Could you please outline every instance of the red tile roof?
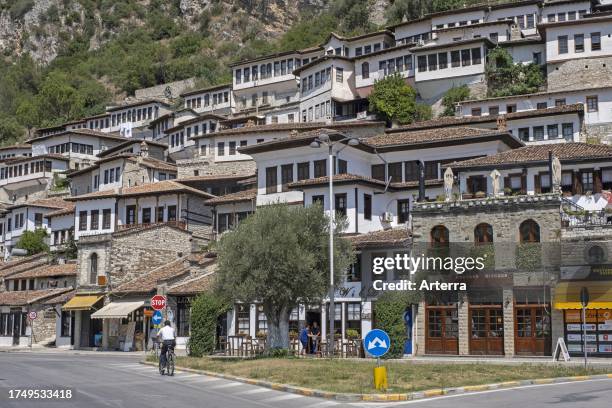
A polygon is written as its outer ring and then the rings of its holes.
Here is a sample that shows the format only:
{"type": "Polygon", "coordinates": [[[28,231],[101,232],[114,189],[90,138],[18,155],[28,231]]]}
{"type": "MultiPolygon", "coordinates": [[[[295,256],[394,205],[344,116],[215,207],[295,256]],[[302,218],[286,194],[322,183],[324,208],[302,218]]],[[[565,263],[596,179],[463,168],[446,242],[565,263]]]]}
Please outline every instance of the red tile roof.
{"type": "Polygon", "coordinates": [[[0,264],[0,277],[4,277],[14,273],[21,272],[35,267],[44,264],[48,262],[47,255],[43,253],[38,254],[26,257],[16,259],[0,264]]]}
{"type": "Polygon", "coordinates": [[[96,192],[86,194],[67,198],[67,200],[74,201],[90,200],[107,198],[165,194],[178,193],[189,193],[201,196],[205,198],[212,198],[216,196],[205,192],[185,185],[180,183],[180,180],[166,180],[163,181],[136,186],[96,192]]]}
{"type": "Polygon", "coordinates": [[[33,278],[48,277],[71,276],[77,276],[77,263],[64,263],[66,264],[44,265],[38,266],[32,269],[5,277],[5,279],[20,279],[33,278]]]}
{"type": "Polygon", "coordinates": [[[529,164],[539,164],[548,162],[548,156],[550,151],[563,162],[576,162],[590,160],[612,160],[612,146],[608,145],[599,144],[573,143],[562,143],[528,146],[503,152],[497,154],[448,164],[447,167],[458,168],[472,168],[498,166],[507,166],[529,164]]]}
{"type": "Polygon", "coordinates": [[[63,210],[71,208],[75,205],[61,198],[49,198],[45,199],[41,199],[35,200],[13,205],[7,208],[12,209],[30,206],[31,207],[37,207],[54,209],[63,210]]]}
{"type": "Polygon", "coordinates": [[[50,289],[26,291],[6,291],[0,293],[0,305],[13,306],[23,306],[39,302],[48,298],[53,297],[72,290],[72,288],[57,288],[55,289],[50,289]]]}
{"type": "Polygon", "coordinates": [[[189,255],[175,260],[145,273],[133,280],[123,284],[116,288],[113,292],[118,293],[148,293],[156,290],[158,284],[164,281],[176,279],[189,274],[190,270],[188,261],[189,255]]]}
{"type": "Polygon", "coordinates": [[[214,285],[216,276],[214,272],[212,272],[205,275],[199,276],[195,278],[179,283],[169,288],[168,293],[169,295],[178,296],[194,295],[208,291],[212,289],[214,285]]]}
{"type": "Polygon", "coordinates": [[[410,241],[410,232],[405,228],[393,228],[391,229],[376,231],[363,234],[348,236],[344,237],[347,239],[357,248],[374,247],[394,247],[407,246],[410,241]]]}
{"type": "Polygon", "coordinates": [[[250,189],[248,190],[240,191],[232,193],[217,197],[207,200],[207,204],[214,205],[225,204],[237,202],[250,201],[255,200],[257,196],[257,189],[250,189]]]}

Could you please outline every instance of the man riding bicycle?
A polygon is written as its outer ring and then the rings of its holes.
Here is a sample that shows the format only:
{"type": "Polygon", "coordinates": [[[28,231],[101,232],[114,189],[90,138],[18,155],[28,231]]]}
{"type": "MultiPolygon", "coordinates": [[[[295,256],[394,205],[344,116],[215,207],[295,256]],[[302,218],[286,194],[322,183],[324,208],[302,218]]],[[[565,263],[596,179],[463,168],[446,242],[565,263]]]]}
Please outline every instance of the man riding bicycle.
{"type": "Polygon", "coordinates": [[[171,326],[171,322],[167,320],[164,325],[158,332],[157,336],[161,339],[162,345],[160,359],[162,368],[166,365],[166,354],[169,348],[174,350],[176,343],[175,329],[171,326]]]}

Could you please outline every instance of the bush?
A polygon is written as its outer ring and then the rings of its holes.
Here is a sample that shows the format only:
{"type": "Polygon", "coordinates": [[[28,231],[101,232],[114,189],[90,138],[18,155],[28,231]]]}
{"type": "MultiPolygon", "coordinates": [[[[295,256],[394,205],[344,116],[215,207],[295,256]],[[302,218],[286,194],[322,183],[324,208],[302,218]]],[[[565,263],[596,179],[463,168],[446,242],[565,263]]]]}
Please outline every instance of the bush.
{"type": "Polygon", "coordinates": [[[18,0],[10,7],[9,11],[12,19],[17,20],[22,18],[30,11],[31,11],[35,4],[34,0],[18,0]]]}
{"type": "Polygon", "coordinates": [[[16,246],[18,248],[25,249],[28,256],[36,254],[43,252],[48,252],[49,248],[45,241],[47,234],[45,230],[41,228],[39,228],[34,231],[25,231],[21,236],[16,246]]]}
{"type": "Polygon", "coordinates": [[[442,104],[445,110],[441,113],[441,116],[455,116],[455,105],[460,102],[468,99],[470,95],[470,90],[467,85],[463,85],[459,87],[454,87],[447,91],[442,100],[442,104]]]}
{"type": "Polygon", "coordinates": [[[410,303],[409,297],[402,293],[386,292],[375,302],[376,328],[383,330],[388,334],[391,340],[391,344],[389,352],[383,357],[387,358],[397,358],[403,356],[404,346],[407,336],[403,315],[410,303]]]}
{"type": "Polygon", "coordinates": [[[203,293],[196,298],[191,306],[191,313],[190,322],[191,332],[188,344],[188,349],[191,356],[200,357],[206,354],[210,354],[215,351],[216,341],[216,333],[218,317],[230,309],[230,304],[218,295],[207,293],[203,293]]]}

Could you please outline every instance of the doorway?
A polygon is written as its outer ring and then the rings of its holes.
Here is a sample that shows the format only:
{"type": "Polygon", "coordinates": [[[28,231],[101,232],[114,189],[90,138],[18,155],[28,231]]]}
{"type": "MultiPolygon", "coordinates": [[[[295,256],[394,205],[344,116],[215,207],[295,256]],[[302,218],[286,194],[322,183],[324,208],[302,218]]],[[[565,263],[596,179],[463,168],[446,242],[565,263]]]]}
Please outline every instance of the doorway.
{"type": "Polygon", "coordinates": [[[426,311],[426,319],[427,323],[426,336],[426,354],[445,354],[458,355],[458,310],[456,305],[452,306],[427,306],[426,311]]]}
{"type": "Polygon", "coordinates": [[[470,335],[470,354],[483,355],[504,355],[504,349],[503,341],[504,335],[503,310],[501,304],[497,305],[475,307],[471,305],[469,311],[470,335]]]}

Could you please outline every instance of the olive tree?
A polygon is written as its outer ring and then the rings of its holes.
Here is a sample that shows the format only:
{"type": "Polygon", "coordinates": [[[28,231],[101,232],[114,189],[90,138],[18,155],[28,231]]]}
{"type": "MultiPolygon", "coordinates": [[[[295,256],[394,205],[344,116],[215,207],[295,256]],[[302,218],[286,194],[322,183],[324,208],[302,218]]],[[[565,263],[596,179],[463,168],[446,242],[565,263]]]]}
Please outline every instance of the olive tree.
{"type": "MultiPolygon", "coordinates": [[[[327,293],[329,285],[329,219],[318,205],[306,208],[281,204],[259,207],[256,212],[245,219],[234,230],[223,235],[218,244],[218,272],[217,288],[224,296],[246,303],[262,304],[268,326],[267,349],[289,348],[289,317],[292,309],[300,303],[319,302],[327,293]]],[[[350,242],[338,236],[345,223],[339,219],[334,230],[334,273],[337,281],[342,272],[347,270],[354,257],[350,242]]]]}

